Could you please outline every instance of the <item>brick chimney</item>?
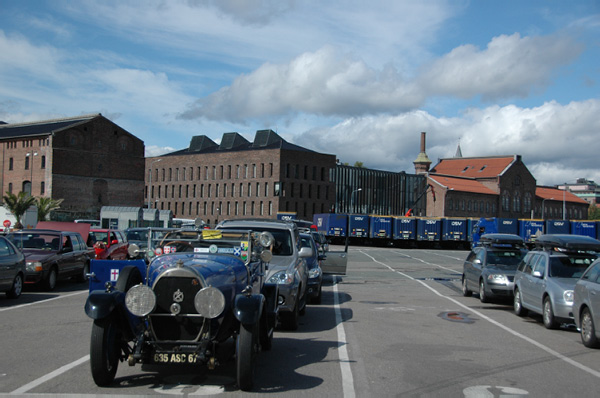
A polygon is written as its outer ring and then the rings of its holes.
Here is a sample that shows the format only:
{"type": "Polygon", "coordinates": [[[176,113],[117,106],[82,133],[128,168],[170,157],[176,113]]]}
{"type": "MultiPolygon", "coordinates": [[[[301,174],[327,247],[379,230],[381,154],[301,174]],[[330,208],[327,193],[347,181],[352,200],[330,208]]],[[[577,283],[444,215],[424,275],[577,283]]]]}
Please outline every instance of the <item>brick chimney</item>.
{"type": "Polygon", "coordinates": [[[416,159],[413,163],[415,167],[415,174],[424,174],[428,173],[431,162],[426,153],[426,133],[421,131],[421,137],[420,152],[416,159]]]}

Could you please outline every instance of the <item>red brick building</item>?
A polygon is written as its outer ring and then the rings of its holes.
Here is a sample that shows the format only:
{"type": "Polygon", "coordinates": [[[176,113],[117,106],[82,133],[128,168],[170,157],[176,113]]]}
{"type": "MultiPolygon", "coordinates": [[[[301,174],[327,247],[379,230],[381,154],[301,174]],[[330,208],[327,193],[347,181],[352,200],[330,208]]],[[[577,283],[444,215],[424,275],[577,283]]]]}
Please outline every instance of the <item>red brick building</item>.
{"type": "Polygon", "coordinates": [[[59,220],[71,220],[79,218],[98,219],[101,207],[113,205],[126,206],[139,206],[143,203],[144,181],[144,142],[134,136],[100,114],[94,114],[70,118],[15,124],[0,123],[0,165],[2,169],[0,185],[3,195],[7,192],[17,193],[24,191],[36,196],[41,196],[64,200],[59,211],[53,212],[53,218],[59,220]]]}
{"type": "Polygon", "coordinates": [[[330,170],[336,166],[335,155],[318,153],[287,142],[272,130],[258,130],[252,143],[237,133],[225,133],[219,145],[204,135],[192,137],[189,148],[158,157],[146,159],[146,187],[145,198],[147,206],[163,210],[171,210],[176,218],[193,218],[199,217],[212,226],[223,219],[244,218],[275,218],[278,213],[284,212],[295,213],[296,218],[312,220],[313,214],[328,212],[335,200],[334,184],[330,181],[330,170]]]}

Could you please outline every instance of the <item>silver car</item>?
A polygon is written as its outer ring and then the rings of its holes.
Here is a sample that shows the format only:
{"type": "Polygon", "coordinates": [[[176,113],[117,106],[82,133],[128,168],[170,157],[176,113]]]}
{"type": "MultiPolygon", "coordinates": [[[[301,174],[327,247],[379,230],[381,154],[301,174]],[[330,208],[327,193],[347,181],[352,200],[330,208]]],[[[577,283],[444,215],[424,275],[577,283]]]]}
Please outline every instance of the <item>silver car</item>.
{"type": "Polygon", "coordinates": [[[524,316],[530,311],[541,314],[545,328],[552,329],[559,327],[561,323],[573,323],[574,319],[573,309],[574,291],[575,284],[584,272],[597,257],[596,252],[600,251],[600,241],[586,236],[572,235],[541,235],[535,242],[536,247],[528,253],[518,267],[514,284],[514,310],[517,315],[524,316]]]}
{"type": "Polygon", "coordinates": [[[575,322],[580,331],[583,344],[587,347],[593,348],[600,347],[600,331],[595,326],[597,318],[600,313],[600,260],[597,259],[587,270],[577,282],[575,286],[574,293],[573,311],[575,322]]]}
{"type": "Polygon", "coordinates": [[[273,257],[269,264],[266,277],[266,284],[276,284],[278,288],[278,315],[283,328],[289,330],[297,330],[299,321],[299,315],[303,315],[306,309],[308,288],[308,271],[305,258],[313,256],[313,250],[305,247],[301,248],[298,227],[292,222],[277,220],[249,219],[224,220],[215,228],[220,229],[250,229],[254,231],[268,231],[275,237],[275,243],[272,251],[273,257]]]}

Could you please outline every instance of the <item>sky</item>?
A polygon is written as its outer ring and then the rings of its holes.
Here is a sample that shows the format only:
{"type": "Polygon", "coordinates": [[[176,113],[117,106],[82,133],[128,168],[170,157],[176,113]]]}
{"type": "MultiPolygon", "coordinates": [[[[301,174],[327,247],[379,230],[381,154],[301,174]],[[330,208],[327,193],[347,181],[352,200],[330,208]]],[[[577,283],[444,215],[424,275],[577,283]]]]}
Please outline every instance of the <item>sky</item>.
{"type": "Polygon", "coordinates": [[[341,163],[361,162],[367,168],[414,174],[414,162],[420,150],[420,132],[427,132],[427,154],[435,166],[439,159],[455,157],[459,144],[463,157],[520,155],[539,185],[554,185],[585,178],[600,182],[600,0],[476,0],[414,0],[326,0],[80,0],[22,1],[0,0],[0,121],[16,123],[100,113],[145,142],[146,156],[156,156],[188,147],[192,136],[205,135],[218,143],[225,132],[237,132],[252,142],[257,130],[271,129],[288,141],[315,151],[336,155],[341,163]]]}

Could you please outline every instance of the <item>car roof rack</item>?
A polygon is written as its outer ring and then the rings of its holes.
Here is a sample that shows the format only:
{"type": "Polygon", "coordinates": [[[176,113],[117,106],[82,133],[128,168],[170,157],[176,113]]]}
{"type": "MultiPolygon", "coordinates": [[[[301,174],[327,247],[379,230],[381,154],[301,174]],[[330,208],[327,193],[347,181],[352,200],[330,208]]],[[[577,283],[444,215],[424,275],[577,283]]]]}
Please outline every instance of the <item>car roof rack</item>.
{"type": "Polygon", "coordinates": [[[535,246],[544,250],[548,250],[561,249],[569,251],[596,251],[600,252],[600,241],[589,236],[562,234],[545,234],[547,235],[542,235],[536,239],[535,246]]]}
{"type": "Polygon", "coordinates": [[[491,233],[482,235],[479,240],[479,244],[482,246],[507,247],[524,247],[525,245],[524,239],[518,235],[501,233],[491,233]]]}

